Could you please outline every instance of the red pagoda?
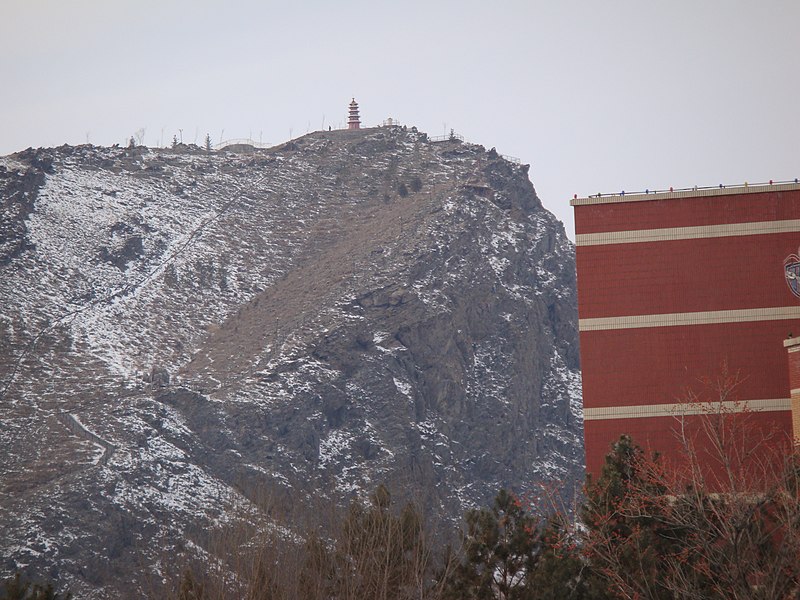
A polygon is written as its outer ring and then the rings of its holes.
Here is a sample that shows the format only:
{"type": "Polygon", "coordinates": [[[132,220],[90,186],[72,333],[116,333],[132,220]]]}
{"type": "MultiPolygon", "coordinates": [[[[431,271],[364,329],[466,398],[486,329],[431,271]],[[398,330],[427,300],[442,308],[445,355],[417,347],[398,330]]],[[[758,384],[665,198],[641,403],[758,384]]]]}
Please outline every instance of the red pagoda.
{"type": "Polygon", "coordinates": [[[348,129],[360,129],[360,124],[359,109],[358,104],[353,97],[349,106],[348,129]]]}

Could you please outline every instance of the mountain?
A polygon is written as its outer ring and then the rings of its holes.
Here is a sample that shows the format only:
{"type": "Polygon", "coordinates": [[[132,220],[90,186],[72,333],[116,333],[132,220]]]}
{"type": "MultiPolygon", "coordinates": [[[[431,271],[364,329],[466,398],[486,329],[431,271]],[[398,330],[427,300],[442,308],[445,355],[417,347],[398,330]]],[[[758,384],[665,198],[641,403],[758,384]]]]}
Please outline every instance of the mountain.
{"type": "Polygon", "coordinates": [[[64,582],[81,598],[109,598],[144,593],[143,572],[160,578],[163,557],[182,551],[205,553],[203,533],[266,493],[278,507],[312,507],[318,500],[362,497],[384,481],[399,495],[419,498],[428,513],[458,520],[466,508],[486,504],[502,485],[524,491],[543,481],[561,481],[566,488],[583,478],[574,250],[556,217],[543,208],[528,178],[528,166],[458,139],[432,140],[419,131],[396,127],[313,133],[271,149],[210,152],[184,145],[163,149],[78,146],[23,151],[0,159],[0,400],[3,416],[0,432],[0,540],[5,574],[21,568],[64,582]]]}

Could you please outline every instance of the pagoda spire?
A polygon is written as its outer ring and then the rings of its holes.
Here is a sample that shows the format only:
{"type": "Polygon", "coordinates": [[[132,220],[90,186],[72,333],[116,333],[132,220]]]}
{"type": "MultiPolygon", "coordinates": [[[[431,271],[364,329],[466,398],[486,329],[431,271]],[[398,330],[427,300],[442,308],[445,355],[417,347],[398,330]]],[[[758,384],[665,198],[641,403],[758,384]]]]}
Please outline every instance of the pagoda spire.
{"type": "Polygon", "coordinates": [[[359,106],[354,97],[349,105],[348,129],[360,129],[359,106]]]}

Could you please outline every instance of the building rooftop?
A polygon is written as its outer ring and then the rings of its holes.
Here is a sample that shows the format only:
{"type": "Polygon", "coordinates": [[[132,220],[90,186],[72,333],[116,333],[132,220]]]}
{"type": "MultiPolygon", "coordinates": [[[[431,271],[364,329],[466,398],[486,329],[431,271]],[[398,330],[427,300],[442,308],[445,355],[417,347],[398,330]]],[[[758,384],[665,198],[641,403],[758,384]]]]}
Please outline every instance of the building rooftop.
{"type": "Polygon", "coordinates": [[[648,190],[629,193],[624,191],[618,193],[598,194],[580,198],[576,195],[570,202],[570,206],[578,206],[598,204],[647,201],[680,198],[699,197],[735,194],[756,193],[775,191],[800,190],[800,181],[796,177],[794,180],[748,184],[747,182],[731,186],[720,185],[711,187],[671,188],[664,190],[648,190]]]}

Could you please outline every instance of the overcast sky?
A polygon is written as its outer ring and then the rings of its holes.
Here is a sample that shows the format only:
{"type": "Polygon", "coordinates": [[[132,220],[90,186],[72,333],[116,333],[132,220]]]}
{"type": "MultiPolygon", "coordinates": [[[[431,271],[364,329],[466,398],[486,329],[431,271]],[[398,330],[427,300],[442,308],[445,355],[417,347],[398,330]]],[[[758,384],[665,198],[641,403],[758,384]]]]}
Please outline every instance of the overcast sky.
{"type": "Polygon", "coordinates": [[[0,4],[0,156],[32,146],[122,143],[142,128],[147,146],[168,145],[181,128],[184,142],[250,137],[274,144],[323,127],[344,125],[350,97],[357,97],[364,125],[376,125],[389,116],[436,136],[452,129],[469,140],[530,163],[530,176],[543,203],[561,219],[574,239],[570,198],[597,193],[800,178],[800,0],[482,1],[340,1],[2,0],[0,4]]]}

